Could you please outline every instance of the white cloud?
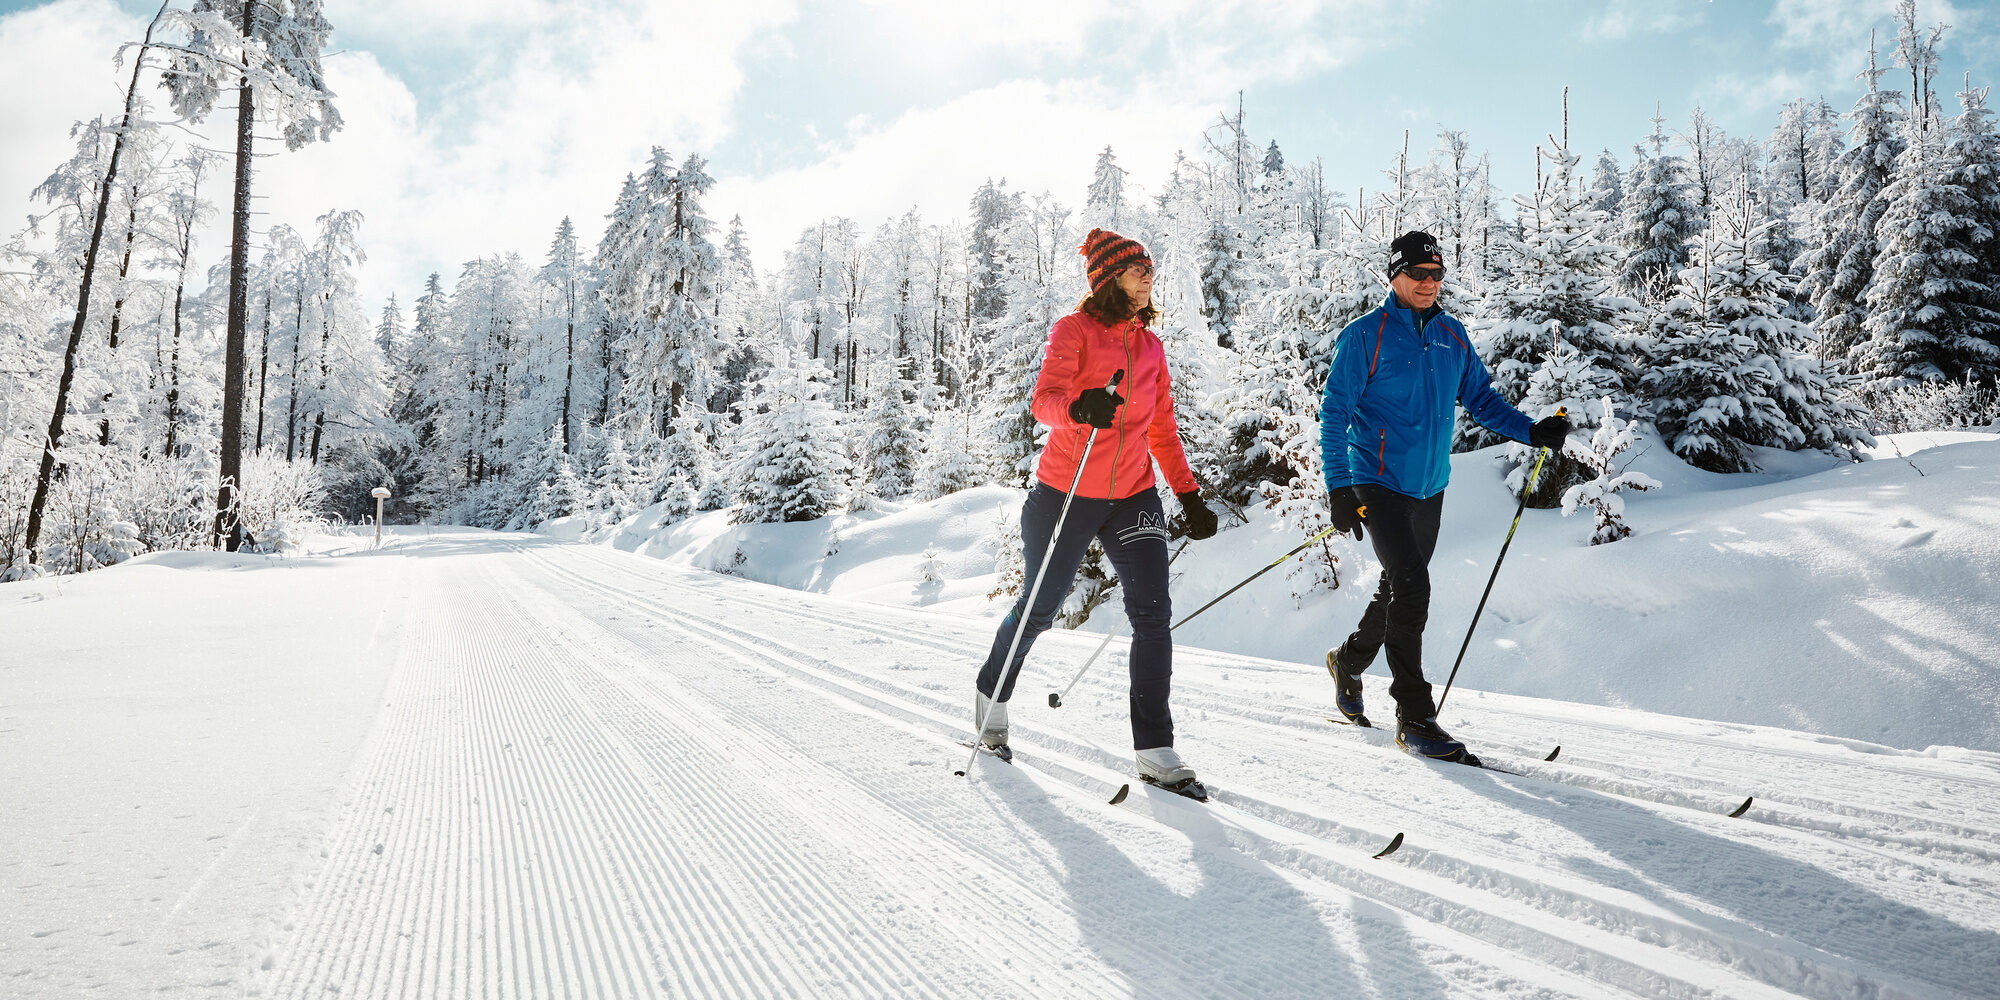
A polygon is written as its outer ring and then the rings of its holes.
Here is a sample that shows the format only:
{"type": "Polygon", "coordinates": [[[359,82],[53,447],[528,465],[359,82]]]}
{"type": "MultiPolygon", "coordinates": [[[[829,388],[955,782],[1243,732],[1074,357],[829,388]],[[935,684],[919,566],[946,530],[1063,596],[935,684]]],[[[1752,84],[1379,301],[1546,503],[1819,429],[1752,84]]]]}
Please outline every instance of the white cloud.
{"type": "Polygon", "coordinates": [[[109,0],[62,0],[45,6],[0,16],[0,94],[8,95],[0,107],[0,207],[0,237],[18,230],[31,210],[45,210],[45,206],[30,205],[29,193],[75,150],[68,134],[72,123],[100,114],[115,116],[122,110],[123,90],[131,69],[129,52],[121,70],[112,64],[119,45],[143,37],[144,23],[123,13],[109,0]]]}
{"type": "Polygon", "coordinates": [[[1581,34],[1585,40],[1600,42],[1621,41],[1645,34],[1674,34],[1697,26],[1706,21],[1707,5],[1681,0],[1615,0],[1584,24],[1581,34]]]}
{"type": "Polygon", "coordinates": [[[742,214],[761,268],[775,268],[800,232],[813,221],[835,214],[852,217],[867,229],[914,207],[932,223],[962,218],[974,188],[987,177],[1007,179],[1009,189],[1037,194],[1047,191],[1072,210],[1080,208],[1098,152],[1110,144],[1136,183],[1163,178],[1210,108],[1165,98],[1123,95],[1099,83],[1014,81],[962,96],[935,108],[913,111],[881,129],[851,137],[817,163],[757,178],[723,177],[710,200],[710,211],[721,219],[742,214]]]}

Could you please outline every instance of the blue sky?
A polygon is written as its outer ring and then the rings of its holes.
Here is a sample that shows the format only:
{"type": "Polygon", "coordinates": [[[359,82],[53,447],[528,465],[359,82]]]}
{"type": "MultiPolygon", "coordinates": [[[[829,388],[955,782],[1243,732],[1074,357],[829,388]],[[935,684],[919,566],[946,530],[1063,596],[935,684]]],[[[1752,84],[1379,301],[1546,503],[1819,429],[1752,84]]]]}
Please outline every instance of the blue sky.
{"type": "MultiPolygon", "coordinates": [[[[625,173],[642,165],[648,145],[705,155],[718,182],[709,210],[720,221],[741,212],[762,267],[773,267],[804,225],[821,215],[850,215],[869,228],[914,206],[932,220],[962,213],[973,189],[988,176],[1077,205],[1097,150],[1111,144],[1140,189],[1158,190],[1178,148],[1198,156],[1202,131],[1244,91],[1250,130],[1298,163],[1320,155],[1336,188],[1378,187],[1408,128],[1416,157],[1429,150],[1439,124],[1466,131],[1510,194],[1532,183],[1536,142],[1560,125],[1561,88],[1571,86],[1571,140],[1588,165],[1605,146],[1627,159],[1659,101],[1672,128],[1699,102],[1731,135],[1764,137],[1787,99],[1823,95],[1843,112],[1852,104],[1871,26],[1890,44],[1889,0],[1776,0],[1764,3],[1375,0],[1182,0],[1134,5],[1091,0],[1023,0],[1004,6],[911,0],[742,0],[700,5],[574,0],[333,0],[326,8],[337,38],[327,69],[349,127],[327,145],[265,161],[272,216],[303,229],[330,207],[362,209],[370,293],[411,295],[429,269],[453,275],[469,257],[514,249],[537,262],[563,214],[592,241],[625,173]]],[[[28,209],[27,192],[66,152],[67,122],[116,109],[112,50],[140,33],[156,2],[59,0],[45,4],[0,3],[0,209],[17,221],[28,209]]],[[[1978,86],[2000,79],[2000,18],[1980,5],[1924,0],[1919,17],[1949,23],[1941,69],[1948,94],[1969,70],[1978,86]]]]}

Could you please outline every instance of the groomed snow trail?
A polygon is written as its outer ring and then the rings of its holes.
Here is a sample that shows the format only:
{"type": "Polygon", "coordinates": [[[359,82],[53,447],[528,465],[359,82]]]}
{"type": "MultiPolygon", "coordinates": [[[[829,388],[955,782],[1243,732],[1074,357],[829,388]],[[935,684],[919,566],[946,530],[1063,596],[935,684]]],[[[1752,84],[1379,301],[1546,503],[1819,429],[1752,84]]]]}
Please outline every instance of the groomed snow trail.
{"type": "Polygon", "coordinates": [[[991,621],[834,601],[532,537],[453,531],[398,543],[414,560],[398,660],[381,715],[354,772],[348,809],[257,989],[287,997],[1839,997],[1934,998],[1995,995],[1990,957],[2000,952],[2000,757],[1962,751],[1925,756],[1783,732],[1455,691],[1445,722],[1524,778],[1420,761],[1396,752],[1383,734],[1326,725],[1331,689],[1319,668],[1180,649],[1175,669],[1179,748],[1218,794],[1207,807],[1139,786],[1122,806],[1104,803],[1129,773],[1121,657],[1104,658],[1058,711],[1043,699],[1089,655],[1097,636],[1052,634],[1034,651],[1014,705],[1016,767],[981,758],[963,779],[972,667],[991,638],[991,621]],[[1388,860],[1367,857],[1401,829],[1409,843],[1388,860]],[[1743,820],[1721,815],[1751,793],[1759,803],[1743,820]]]}

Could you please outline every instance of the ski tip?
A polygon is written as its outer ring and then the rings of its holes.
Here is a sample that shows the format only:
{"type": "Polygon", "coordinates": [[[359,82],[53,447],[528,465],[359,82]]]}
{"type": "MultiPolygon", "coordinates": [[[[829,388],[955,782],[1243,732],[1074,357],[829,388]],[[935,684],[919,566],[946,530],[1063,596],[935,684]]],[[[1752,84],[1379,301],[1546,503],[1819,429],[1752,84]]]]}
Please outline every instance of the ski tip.
{"type": "Polygon", "coordinates": [[[1062,704],[1060,694],[1055,692],[1051,692],[1048,698],[1048,703],[1051,708],[1060,708],[1062,704]]]}
{"type": "Polygon", "coordinates": [[[1545,762],[1551,762],[1556,760],[1562,749],[1561,745],[1557,745],[1544,759],[1545,762]]]}
{"type": "Polygon", "coordinates": [[[1401,847],[1404,841],[1404,834],[1401,832],[1397,832],[1387,846],[1380,851],[1371,856],[1376,859],[1387,857],[1395,852],[1401,847]]]}
{"type": "Polygon", "coordinates": [[[1735,809],[1726,815],[1731,818],[1735,818],[1743,816],[1751,806],[1755,796],[1747,798],[1735,809]]]}
{"type": "Polygon", "coordinates": [[[954,776],[963,777],[968,773],[964,770],[954,770],[954,776]]]}
{"type": "Polygon", "coordinates": [[[1108,804],[1115,805],[1122,803],[1127,797],[1130,791],[1130,786],[1128,782],[1127,784],[1122,784],[1110,800],[1108,804]]]}

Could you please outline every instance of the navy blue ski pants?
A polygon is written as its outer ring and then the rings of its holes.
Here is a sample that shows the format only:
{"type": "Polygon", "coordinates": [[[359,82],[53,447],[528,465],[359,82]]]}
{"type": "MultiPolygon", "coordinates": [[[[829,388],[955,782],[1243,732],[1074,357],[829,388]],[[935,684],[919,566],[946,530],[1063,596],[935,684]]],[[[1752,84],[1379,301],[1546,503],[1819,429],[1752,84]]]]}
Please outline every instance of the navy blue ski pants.
{"type": "Polygon", "coordinates": [[[1066,494],[1038,481],[1028,495],[1021,517],[1026,566],[1023,591],[999,629],[977,681],[978,691],[992,697],[1043,556],[1049,552],[1049,565],[1019,643],[1012,669],[996,700],[1009,701],[1021,666],[1036,638],[1050,627],[1069,591],[1091,539],[1098,539],[1116,574],[1133,632],[1129,656],[1131,720],[1135,750],[1173,746],[1174,734],[1169,704],[1172,665],[1171,614],[1168,581],[1167,529],[1158,493],[1150,488],[1121,500],[1074,497],[1052,553],[1048,548],[1066,494]]]}
{"type": "Polygon", "coordinates": [[[1356,484],[1357,498],[1366,506],[1365,531],[1383,568],[1380,584],[1354,632],[1336,652],[1337,664],[1350,675],[1360,675],[1385,646],[1392,678],[1391,693],[1401,718],[1428,719],[1437,714],[1430,683],[1424,678],[1422,643],[1432,593],[1428,565],[1434,553],[1441,524],[1443,491],[1422,501],[1375,484],[1356,484]]]}

